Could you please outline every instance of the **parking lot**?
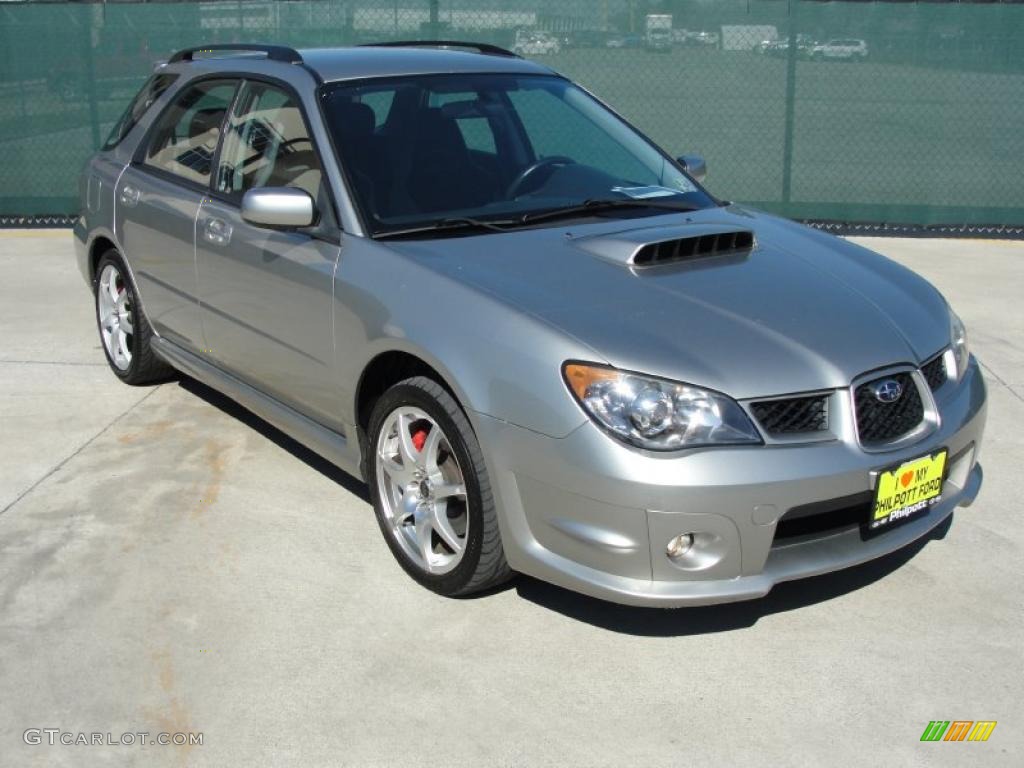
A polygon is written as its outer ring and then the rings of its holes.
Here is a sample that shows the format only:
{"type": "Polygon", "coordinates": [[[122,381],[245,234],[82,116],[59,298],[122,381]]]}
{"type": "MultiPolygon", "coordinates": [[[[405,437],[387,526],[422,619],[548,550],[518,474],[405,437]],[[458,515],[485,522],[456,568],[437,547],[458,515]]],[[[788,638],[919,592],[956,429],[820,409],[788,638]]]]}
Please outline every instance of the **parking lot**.
{"type": "Polygon", "coordinates": [[[92,300],[76,269],[68,231],[0,232],[0,424],[0,765],[302,766],[737,765],[1017,765],[1024,750],[1024,601],[1021,589],[1024,541],[1019,499],[1024,487],[1024,243],[968,240],[863,240],[933,280],[964,318],[990,387],[989,426],[981,457],[986,480],[975,506],[956,512],[948,532],[883,560],[845,572],[780,586],[760,602],[674,611],[632,609],[598,602],[524,577],[482,598],[448,601],[418,587],[394,562],[377,528],[363,486],[217,393],[185,378],[145,389],[122,386],[107,369],[95,328],[92,300]],[[22,736],[30,728],[90,733],[202,733],[202,745],[31,745],[22,736]],[[920,743],[921,733],[934,720],[998,720],[987,743],[920,743]]]}

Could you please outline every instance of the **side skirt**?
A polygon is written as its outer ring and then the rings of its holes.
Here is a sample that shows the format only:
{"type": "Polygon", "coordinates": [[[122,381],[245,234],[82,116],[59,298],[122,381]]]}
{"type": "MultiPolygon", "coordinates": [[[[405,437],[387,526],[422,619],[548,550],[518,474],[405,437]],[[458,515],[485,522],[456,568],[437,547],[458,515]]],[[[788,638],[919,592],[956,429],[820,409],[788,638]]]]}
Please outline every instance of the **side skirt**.
{"type": "Polygon", "coordinates": [[[365,480],[360,469],[359,447],[344,436],[319,424],[168,340],[154,336],[151,340],[154,352],[174,368],[222,393],[359,480],[365,480]]]}

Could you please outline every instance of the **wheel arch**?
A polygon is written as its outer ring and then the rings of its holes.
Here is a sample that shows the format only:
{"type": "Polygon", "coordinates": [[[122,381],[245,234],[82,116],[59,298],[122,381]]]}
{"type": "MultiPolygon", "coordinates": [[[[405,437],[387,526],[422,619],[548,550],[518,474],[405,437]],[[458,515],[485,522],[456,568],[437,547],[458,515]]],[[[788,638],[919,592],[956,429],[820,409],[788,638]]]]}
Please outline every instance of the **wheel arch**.
{"type": "Polygon", "coordinates": [[[464,411],[467,409],[465,398],[451,382],[449,375],[441,371],[439,366],[427,361],[425,356],[412,351],[393,348],[378,353],[366,363],[361,373],[355,390],[354,413],[357,426],[364,434],[369,424],[370,414],[377,399],[389,388],[402,380],[416,376],[425,376],[435,381],[447,391],[464,411]]]}
{"type": "Polygon", "coordinates": [[[94,236],[88,248],[88,270],[92,280],[95,280],[98,263],[103,254],[110,249],[120,251],[113,239],[105,234],[101,233],[94,236]]]}
{"type": "Polygon", "coordinates": [[[394,384],[415,376],[424,376],[436,382],[452,396],[458,406],[462,409],[474,430],[473,413],[463,391],[453,383],[455,378],[440,365],[431,361],[419,351],[393,347],[378,351],[363,367],[356,385],[352,412],[355,421],[359,455],[359,468],[363,478],[367,477],[367,454],[369,421],[375,402],[394,384]]]}

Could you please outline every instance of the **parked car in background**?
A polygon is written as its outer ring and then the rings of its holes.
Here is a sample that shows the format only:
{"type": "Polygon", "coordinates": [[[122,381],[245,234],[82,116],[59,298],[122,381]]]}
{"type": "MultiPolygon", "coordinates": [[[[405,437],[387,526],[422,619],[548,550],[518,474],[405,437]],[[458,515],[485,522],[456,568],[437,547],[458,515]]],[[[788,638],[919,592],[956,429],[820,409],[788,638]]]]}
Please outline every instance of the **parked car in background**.
{"type": "Polygon", "coordinates": [[[833,39],[825,43],[814,45],[810,50],[810,57],[815,60],[823,60],[827,59],[838,60],[865,60],[868,55],[867,43],[861,39],[848,39],[833,39]]]}
{"type": "MultiPolygon", "coordinates": [[[[788,37],[772,40],[765,40],[758,44],[757,50],[765,55],[783,57],[787,55],[789,51],[789,41],[788,37]]],[[[799,34],[797,37],[797,55],[801,58],[806,58],[810,57],[813,50],[818,44],[811,36],[804,34],[799,34]]]]}
{"type": "Polygon", "coordinates": [[[605,47],[607,36],[606,32],[599,30],[580,30],[571,33],[567,36],[565,47],[572,48],[598,48],[605,47]]]}
{"type": "MultiPolygon", "coordinates": [[[[851,242],[714,196],[702,186],[704,162],[694,155],[673,158],[581,87],[544,65],[489,45],[432,41],[299,51],[281,46],[208,46],[180,51],[149,80],[82,174],[74,240],[78,266],[94,297],[96,331],[113,376],[132,386],[161,380],[176,369],[224,393],[366,483],[380,531],[401,567],[423,586],[452,597],[486,590],[520,572],[604,599],[662,608],[759,598],[777,583],[861,564],[919,540],[976,497],[983,479],[977,458],[986,419],[986,388],[963,324],[940,293],[916,273],[851,242]]],[[[336,578],[361,578],[372,566],[331,562],[336,578]]]]}
{"type": "Polygon", "coordinates": [[[634,49],[641,48],[644,43],[644,37],[640,35],[634,35],[620,35],[609,37],[606,43],[606,48],[619,49],[623,49],[627,48],[634,49]]]}
{"type": "Polygon", "coordinates": [[[521,30],[517,32],[515,42],[513,46],[513,52],[521,56],[530,56],[555,54],[560,52],[562,44],[558,38],[545,31],[539,30],[521,30]]]}
{"type": "Polygon", "coordinates": [[[717,32],[704,31],[688,32],[686,44],[693,46],[702,46],[707,47],[719,45],[720,40],[720,36],[717,32]]]}

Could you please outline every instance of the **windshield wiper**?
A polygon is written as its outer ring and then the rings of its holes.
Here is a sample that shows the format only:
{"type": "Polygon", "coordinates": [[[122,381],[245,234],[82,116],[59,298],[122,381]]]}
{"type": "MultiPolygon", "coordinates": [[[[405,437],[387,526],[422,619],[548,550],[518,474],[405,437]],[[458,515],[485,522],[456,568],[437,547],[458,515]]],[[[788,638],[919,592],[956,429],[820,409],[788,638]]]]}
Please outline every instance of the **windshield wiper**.
{"type": "Polygon", "coordinates": [[[396,239],[421,235],[442,235],[452,233],[479,231],[503,232],[538,222],[608,210],[623,208],[651,208],[677,212],[687,212],[701,209],[701,207],[682,202],[669,202],[660,200],[627,198],[629,199],[589,199],[580,204],[575,204],[560,208],[523,214],[514,219],[486,220],[469,217],[457,217],[447,218],[426,224],[400,229],[384,231],[375,235],[375,239],[396,239]]]}
{"type": "Polygon", "coordinates": [[[628,198],[630,199],[589,199],[580,204],[572,205],[556,209],[524,214],[519,221],[524,224],[540,221],[573,216],[606,210],[612,210],[620,208],[652,208],[680,212],[686,212],[699,210],[700,206],[679,202],[671,202],[649,199],[628,198]]]}
{"type": "Polygon", "coordinates": [[[403,229],[385,231],[375,235],[375,239],[386,239],[423,234],[442,234],[472,231],[485,231],[504,232],[517,223],[513,221],[491,221],[467,217],[456,217],[443,219],[424,225],[420,225],[403,229]]]}

